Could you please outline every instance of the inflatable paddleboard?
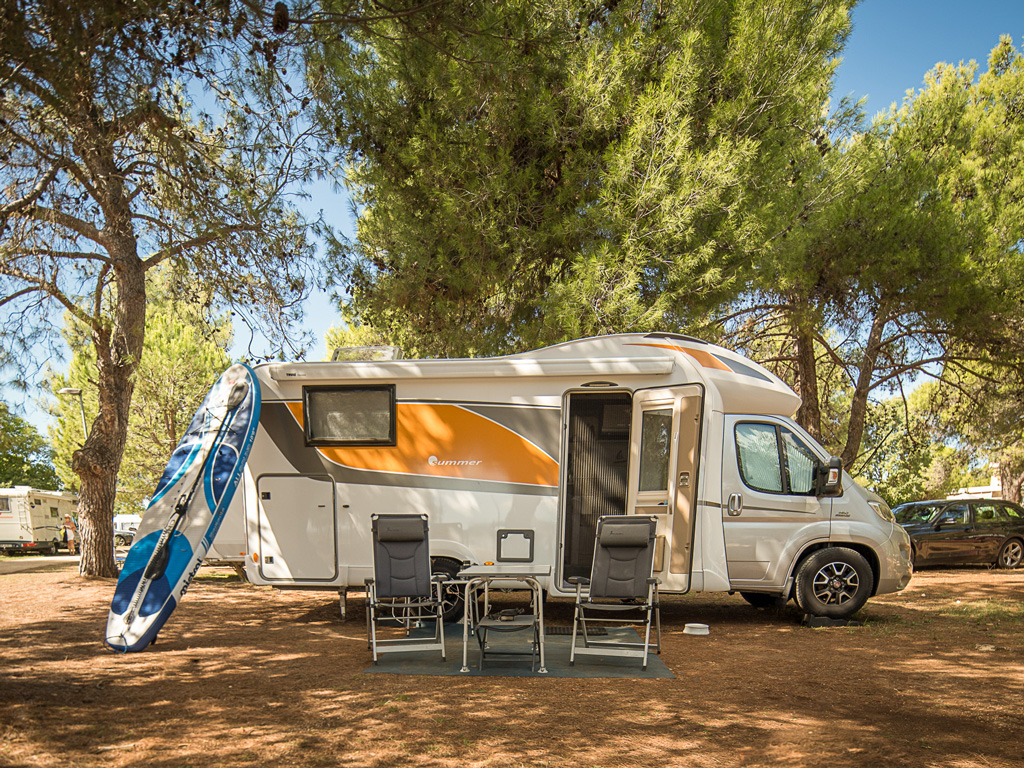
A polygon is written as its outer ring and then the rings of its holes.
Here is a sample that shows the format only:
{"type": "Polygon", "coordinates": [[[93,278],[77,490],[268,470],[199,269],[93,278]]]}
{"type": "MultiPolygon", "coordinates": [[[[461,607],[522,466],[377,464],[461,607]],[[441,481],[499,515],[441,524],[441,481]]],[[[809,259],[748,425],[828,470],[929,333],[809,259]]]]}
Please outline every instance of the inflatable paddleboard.
{"type": "Polygon", "coordinates": [[[219,528],[240,479],[258,427],[261,401],[259,384],[252,370],[242,363],[229,367],[213,386],[174,451],[154,493],[121,570],[108,617],[104,644],[118,652],[141,651],[154,641],[157,634],[185,594],[219,528]]]}

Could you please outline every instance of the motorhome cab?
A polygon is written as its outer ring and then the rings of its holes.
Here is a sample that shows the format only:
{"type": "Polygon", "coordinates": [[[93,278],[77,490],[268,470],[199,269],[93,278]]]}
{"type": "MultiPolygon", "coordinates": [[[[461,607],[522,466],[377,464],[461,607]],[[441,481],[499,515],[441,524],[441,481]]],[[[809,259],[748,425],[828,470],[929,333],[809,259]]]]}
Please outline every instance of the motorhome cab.
{"type": "Polygon", "coordinates": [[[790,418],[801,402],[785,383],[752,361],[723,348],[674,334],[627,334],[583,339],[505,358],[265,364],[256,367],[263,399],[259,430],[248,463],[244,494],[249,580],[260,585],[333,589],[360,586],[372,575],[370,514],[421,511],[429,515],[431,552],[436,571],[454,574],[464,561],[528,565],[550,574],[543,585],[552,596],[570,595],[569,577],[589,574],[598,518],[610,514],[652,514],[659,520],[656,571],[663,592],[737,591],[756,606],[794,597],[807,613],[840,618],[856,612],[870,595],[903,590],[911,578],[910,541],[883,501],[851,480],[822,448],[790,418]]]}
{"type": "Polygon", "coordinates": [[[63,516],[76,513],[77,497],[73,494],[37,489],[26,486],[17,486],[13,488],[0,489],[0,551],[17,552],[40,551],[55,554],[62,537],[63,516]]]}

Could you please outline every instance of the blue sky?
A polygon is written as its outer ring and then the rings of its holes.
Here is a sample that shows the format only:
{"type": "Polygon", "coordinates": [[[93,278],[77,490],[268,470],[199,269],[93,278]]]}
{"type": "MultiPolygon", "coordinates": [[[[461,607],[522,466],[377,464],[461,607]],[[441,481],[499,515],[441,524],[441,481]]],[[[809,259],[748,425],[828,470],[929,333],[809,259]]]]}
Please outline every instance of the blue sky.
{"type": "MultiPolygon", "coordinates": [[[[1002,34],[1010,34],[1019,50],[1024,46],[1024,0],[975,0],[969,2],[946,0],[864,0],[853,12],[854,27],[837,73],[833,97],[867,97],[866,111],[869,117],[902,100],[907,90],[921,88],[925,73],[938,62],[956,63],[975,59],[983,72],[988,55],[1002,34]]],[[[316,335],[316,344],[306,357],[311,360],[323,359],[327,354],[323,338],[325,331],[339,322],[336,309],[325,293],[317,293],[305,305],[305,325],[316,335]]],[[[311,211],[323,210],[327,219],[346,232],[352,233],[352,220],[345,198],[332,193],[328,184],[323,183],[310,190],[314,198],[303,206],[311,211]]],[[[37,428],[45,433],[46,416],[18,395],[5,392],[9,403],[23,412],[37,428]]],[[[245,328],[238,328],[234,356],[243,355],[250,335],[245,328]]],[[[63,367],[67,362],[51,361],[55,367],[63,367]]],[[[255,348],[262,351],[264,347],[257,338],[255,348]]]]}
{"type": "Polygon", "coordinates": [[[869,117],[903,99],[907,88],[921,88],[925,73],[938,62],[955,63],[976,59],[982,72],[986,69],[988,54],[997,43],[1001,34],[1010,34],[1019,50],[1024,42],[1024,3],[1019,0],[973,0],[969,2],[946,0],[864,0],[853,12],[853,31],[847,43],[834,88],[834,96],[868,96],[867,113],[869,117]]]}

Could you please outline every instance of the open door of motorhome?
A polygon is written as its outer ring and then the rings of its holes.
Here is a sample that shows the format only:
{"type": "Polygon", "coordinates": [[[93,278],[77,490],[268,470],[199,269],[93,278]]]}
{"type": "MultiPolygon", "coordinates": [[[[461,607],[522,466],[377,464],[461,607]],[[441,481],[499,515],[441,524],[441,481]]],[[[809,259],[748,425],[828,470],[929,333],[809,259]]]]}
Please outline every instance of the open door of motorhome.
{"type": "Polygon", "coordinates": [[[663,589],[685,592],[689,587],[692,559],[704,389],[701,384],[643,390],[634,394],[632,412],[630,465],[626,511],[631,514],[654,515],[658,520],[655,560],[655,574],[661,581],[663,589]]]}

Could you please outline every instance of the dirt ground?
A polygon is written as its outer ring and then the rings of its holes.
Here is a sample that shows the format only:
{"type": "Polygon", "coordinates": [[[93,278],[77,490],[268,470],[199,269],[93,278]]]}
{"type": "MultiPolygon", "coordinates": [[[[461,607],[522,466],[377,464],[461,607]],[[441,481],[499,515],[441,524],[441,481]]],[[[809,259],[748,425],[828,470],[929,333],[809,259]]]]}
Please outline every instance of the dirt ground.
{"type": "MultiPolygon", "coordinates": [[[[79,578],[73,565],[53,564],[40,570],[0,576],[0,766],[197,766],[468,766],[493,768],[519,766],[945,766],[952,768],[1024,766],[1024,573],[972,568],[921,571],[904,593],[873,598],[859,615],[861,628],[804,628],[794,607],[774,614],[752,609],[739,596],[701,595],[665,598],[663,659],[675,674],[675,680],[427,677],[363,674],[372,661],[365,643],[362,595],[349,596],[349,620],[341,622],[335,593],[274,591],[240,582],[229,570],[204,568],[154,646],[142,653],[117,656],[100,645],[114,582],[79,578]],[[686,621],[710,624],[709,637],[683,634],[686,621]]],[[[571,623],[568,602],[549,601],[547,623],[571,623]]]]}

